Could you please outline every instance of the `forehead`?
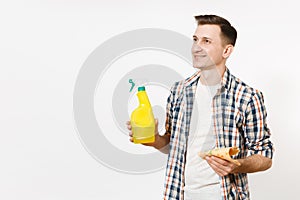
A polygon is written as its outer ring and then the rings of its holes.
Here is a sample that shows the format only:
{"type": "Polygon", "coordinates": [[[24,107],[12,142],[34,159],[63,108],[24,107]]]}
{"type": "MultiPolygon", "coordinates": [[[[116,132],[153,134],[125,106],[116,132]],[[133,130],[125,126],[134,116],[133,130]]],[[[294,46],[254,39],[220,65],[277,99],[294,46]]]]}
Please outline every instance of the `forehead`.
{"type": "Polygon", "coordinates": [[[218,25],[206,24],[204,25],[198,25],[195,31],[195,34],[193,34],[199,38],[206,37],[208,37],[214,39],[220,39],[220,35],[221,31],[220,27],[218,25]]]}

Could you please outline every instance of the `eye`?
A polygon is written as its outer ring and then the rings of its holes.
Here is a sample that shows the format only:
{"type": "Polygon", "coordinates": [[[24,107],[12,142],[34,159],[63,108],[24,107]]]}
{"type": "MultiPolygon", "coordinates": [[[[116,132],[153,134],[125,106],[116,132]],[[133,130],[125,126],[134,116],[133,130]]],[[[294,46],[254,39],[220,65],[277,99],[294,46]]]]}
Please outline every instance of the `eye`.
{"type": "Polygon", "coordinates": [[[197,38],[194,37],[193,40],[195,43],[197,40],[197,38]]]}
{"type": "Polygon", "coordinates": [[[207,44],[210,44],[212,42],[210,40],[206,39],[203,41],[207,44]]]}

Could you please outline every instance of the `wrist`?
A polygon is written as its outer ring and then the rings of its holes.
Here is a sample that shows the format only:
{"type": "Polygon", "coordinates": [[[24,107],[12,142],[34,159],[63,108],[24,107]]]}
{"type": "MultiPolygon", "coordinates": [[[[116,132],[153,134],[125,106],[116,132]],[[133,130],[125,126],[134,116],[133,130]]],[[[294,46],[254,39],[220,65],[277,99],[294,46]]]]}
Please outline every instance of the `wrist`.
{"type": "Polygon", "coordinates": [[[153,147],[159,150],[160,150],[166,147],[167,146],[168,146],[169,141],[168,136],[164,135],[162,135],[162,136],[157,133],[156,133],[155,137],[155,141],[153,145],[153,147]]]}

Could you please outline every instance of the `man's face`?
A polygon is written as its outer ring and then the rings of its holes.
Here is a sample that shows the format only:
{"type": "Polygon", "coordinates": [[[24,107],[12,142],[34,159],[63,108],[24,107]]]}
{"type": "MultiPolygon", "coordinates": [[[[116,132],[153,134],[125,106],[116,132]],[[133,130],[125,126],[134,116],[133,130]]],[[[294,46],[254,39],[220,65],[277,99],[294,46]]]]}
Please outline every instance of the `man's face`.
{"type": "Polygon", "coordinates": [[[221,37],[220,35],[221,31],[220,27],[217,25],[212,25],[208,24],[206,25],[199,25],[197,28],[193,37],[194,43],[193,41],[192,50],[193,66],[196,68],[202,69],[213,66],[217,66],[221,64],[224,62],[223,51],[224,53],[224,48],[221,37]]]}

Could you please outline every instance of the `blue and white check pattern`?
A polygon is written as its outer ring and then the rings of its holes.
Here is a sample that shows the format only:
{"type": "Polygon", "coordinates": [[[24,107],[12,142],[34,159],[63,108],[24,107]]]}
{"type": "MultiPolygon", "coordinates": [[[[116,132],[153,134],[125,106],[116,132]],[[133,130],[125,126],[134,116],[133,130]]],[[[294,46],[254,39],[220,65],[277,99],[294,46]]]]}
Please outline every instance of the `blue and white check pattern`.
{"type": "MultiPolygon", "coordinates": [[[[233,157],[234,159],[243,158],[255,154],[259,154],[269,158],[273,158],[273,145],[269,138],[271,134],[267,125],[266,120],[267,114],[265,109],[263,96],[261,92],[250,87],[237,78],[233,76],[227,68],[226,69],[222,79],[221,87],[213,98],[214,133],[216,134],[216,146],[220,148],[236,146],[240,148],[239,154],[233,157]]],[[[183,200],[184,174],[186,157],[187,143],[188,138],[194,99],[196,91],[197,84],[201,74],[200,72],[196,72],[193,76],[174,84],[171,89],[171,93],[168,99],[167,107],[166,126],[166,134],[170,134],[170,150],[167,163],[165,182],[164,200],[183,200]]],[[[220,178],[220,188],[222,195],[222,199],[240,199],[242,200],[250,198],[248,184],[247,174],[243,173],[231,174],[220,178]]]]}

